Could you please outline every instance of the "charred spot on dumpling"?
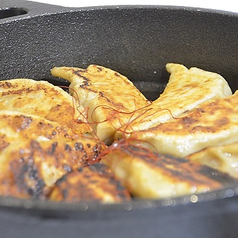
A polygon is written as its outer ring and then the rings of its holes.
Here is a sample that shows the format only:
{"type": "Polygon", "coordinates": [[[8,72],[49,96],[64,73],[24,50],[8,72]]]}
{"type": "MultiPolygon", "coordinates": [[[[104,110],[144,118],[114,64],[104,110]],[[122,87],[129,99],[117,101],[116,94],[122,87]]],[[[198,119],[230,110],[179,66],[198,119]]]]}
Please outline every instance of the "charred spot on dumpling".
{"type": "Polygon", "coordinates": [[[26,159],[22,159],[20,160],[25,162],[19,162],[19,160],[15,160],[10,163],[10,167],[11,169],[12,175],[14,178],[15,183],[19,190],[19,193],[28,193],[30,197],[38,199],[38,198],[42,198],[45,196],[44,193],[45,184],[42,178],[39,177],[38,169],[37,168],[34,163],[34,160],[28,158],[26,159]]]}
{"type": "Polygon", "coordinates": [[[106,165],[99,163],[97,163],[92,165],[84,167],[79,168],[77,171],[73,171],[65,175],[57,181],[49,197],[51,200],[58,201],[72,201],[77,202],[81,201],[106,203],[117,202],[125,201],[130,199],[130,196],[126,189],[122,186],[120,181],[115,178],[106,165]]]}

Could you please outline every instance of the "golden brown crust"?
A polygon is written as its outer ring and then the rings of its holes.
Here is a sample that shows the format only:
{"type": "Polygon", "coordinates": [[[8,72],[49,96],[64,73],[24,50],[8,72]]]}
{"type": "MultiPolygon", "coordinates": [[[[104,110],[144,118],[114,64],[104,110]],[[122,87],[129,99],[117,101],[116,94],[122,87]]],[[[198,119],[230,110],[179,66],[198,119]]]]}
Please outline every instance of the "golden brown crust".
{"type": "Polygon", "coordinates": [[[14,112],[1,111],[0,116],[0,122],[1,126],[0,135],[0,141],[2,141],[4,146],[1,147],[0,160],[0,168],[2,172],[0,175],[0,194],[6,196],[29,197],[39,198],[45,196],[46,192],[58,179],[71,170],[94,163],[98,156],[104,148],[104,144],[94,139],[80,136],[76,134],[69,128],[62,126],[55,122],[52,122],[40,117],[24,114],[18,112],[14,112]],[[11,184],[11,188],[7,187],[11,184]]]}
{"type": "Polygon", "coordinates": [[[130,196],[129,193],[114,176],[105,165],[99,163],[86,167],[82,167],[77,171],[71,172],[67,174],[58,180],[51,193],[49,196],[50,200],[58,201],[75,202],[89,202],[112,203],[126,201],[130,200],[130,196]]]}
{"type": "Polygon", "coordinates": [[[133,145],[126,145],[128,146],[116,147],[105,156],[102,161],[108,165],[118,179],[120,179],[130,192],[135,196],[143,198],[160,198],[180,196],[188,194],[204,192],[223,188],[229,186],[237,181],[226,174],[183,158],[176,158],[171,156],[154,154],[146,149],[144,148],[133,145]]]}
{"type": "MultiPolygon", "coordinates": [[[[127,134],[134,131],[145,130],[158,125],[172,120],[197,107],[205,102],[213,99],[226,97],[232,94],[232,92],[227,82],[221,75],[193,67],[189,69],[180,64],[168,63],[166,66],[167,71],[171,74],[167,85],[163,93],[147,107],[139,111],[142,114],[135,120],[130,123],[126,130],[127,134]]],[[[116,136],[117,138],[123,136],[119,131],[116,136]]]]}
{"type": "MultiPolygon", "coordinates": [[[[96,162],[94,160],[100,152],[102,148],[97,145],[91,145],[92,142],[80,140],[81,141],[67,141],[61,140],[43,141],[39,142],[31,139],[29,146],[27,143],[23,148],[10,152],[10,157],[5,165],[5,169],[12,178],[14,178],[15,186],[19,188],[19,192],[28,194],[29,197],[38,198],[44,198],[48,192],[58,179],[59,179],[64,175],[72,171],[96,162]]],[[[4,195],[14,195],[12,194],[1,194],[4,195]]]]}
{"type": "Polygon", "coordinates": [[[91,65],[86,69],[63,67],[54,67],[51,72],[53,76],[61,77],[71,82],[70,87],[72,90],[71,92],[75,97],[80,99],[80,103],[86,108],[88,108],[88,119],[93,125],[100,139],[108,142],[112,142],[115,131],[119,128],[128,123],[128,121],[140,114],[135,112],[138,109],[148,106],[150,103],[136,87],[124,76],[110,69],[96,65],[91,65]]]}
{"type": "Polygon", "coordinates": [[[69,94],[59,87],[53,85],[45,81],[38,81],[30,79],[14,79],[10,80],[0,81],[0,110],[9,110],[16,111],[33,115],[40,116],[49,120],[60,123],[61,125],[65,125],[71,128],[81,135],[87,132],[91,132],[92,129],[86,124],[78,122],[78,119],[83,120],[80,116],[77,107],[79,107],[78,102],[73,99],[69,94]]]}
{"type": "Polygon", "coordinates": [[[161,124],[155,127],[142,131],[132,133],[130,137],[140,140],[146,141],[154,145],[159,153],[171,154],[175,156],[182,157],[186,156],[207,147],[212,146],[232,143],[237,141],[238,135],[238,108],[235,106],[238,102],[238,91],[236,93],[226,98],[213,100],[205,103],[201,105],[185,115],[175,119],[173,121],[161,124]]]}

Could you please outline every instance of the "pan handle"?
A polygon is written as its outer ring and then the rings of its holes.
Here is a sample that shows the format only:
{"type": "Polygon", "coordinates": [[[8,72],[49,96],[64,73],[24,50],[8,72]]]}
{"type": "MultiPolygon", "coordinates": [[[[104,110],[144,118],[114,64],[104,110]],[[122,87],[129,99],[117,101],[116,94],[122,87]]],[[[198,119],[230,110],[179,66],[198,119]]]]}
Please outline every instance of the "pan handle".
{"type": "Polygon", "coordinates": [[[59,12],[65,10],[69,10],[69,8],[65,7],[47,4],[34,2],[23,0],[1,0],[0,3],[0,23],[7,21],[10,21],[20,19],[27,17],[31,17],[44,14],[47,14],[59,12]]]}

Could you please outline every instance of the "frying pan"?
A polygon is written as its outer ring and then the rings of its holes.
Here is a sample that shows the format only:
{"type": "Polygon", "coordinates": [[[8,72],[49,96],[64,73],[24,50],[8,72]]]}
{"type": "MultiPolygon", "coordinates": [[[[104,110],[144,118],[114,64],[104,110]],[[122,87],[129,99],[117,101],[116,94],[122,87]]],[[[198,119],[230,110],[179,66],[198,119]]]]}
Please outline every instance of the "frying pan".
{"type": "MultiPolygon", "coordinates": [[[[50,69],[55,66],[67,66],[86,67],[92,63],[112,68],[127,76],[150,99],[156,98],[163,90],[168,80],[168,75],[165,70],[165,63],[170,62],[182,63],[188,67],[195,66],[221,74],[227,80],[234,91],[238,88],[238,15],[234,13],[204,9],[164,6],[134,6],[94,7],[73,9],[50,5],[23,1],[9,1],[2,0],[0,4],[0,79],[23,78],[46,79],[58,85],[68,84],[63,80],[57,79],[50,76],[50,69]]],[[[195,194],[177,198],[171,198],[156,200],[136,200],[120,204],[103,205],[92,203],[58,203],[0,197],[0,237],[42,237],[46,238],[59,237],[115,237],[200,237],[237,237],[238,227],[238,185],[234,184],[230,188],[203,194],[195,194]]]]}

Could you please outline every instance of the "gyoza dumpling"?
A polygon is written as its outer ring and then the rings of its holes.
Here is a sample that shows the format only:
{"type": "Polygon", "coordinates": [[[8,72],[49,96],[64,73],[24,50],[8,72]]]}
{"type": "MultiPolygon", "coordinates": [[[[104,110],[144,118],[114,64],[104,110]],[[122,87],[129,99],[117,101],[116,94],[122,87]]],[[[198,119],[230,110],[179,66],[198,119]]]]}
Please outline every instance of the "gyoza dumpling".
{"type": "MultiPolygon", "coordinates": [[[[188,69],[184,66],[180,64],[168,63],[166,66],[167,71],[171,74],[167,85],[163,93],[159,97],[159,98],[152,102],[150,106],[144,109],[145,113],[143,113],[141,109],[141,115],[137,119],[130,123],[130,126],[127,126],[126,135],[129,135],[129,133],[135,131],[148,129],[162,123],[170,121],[195,108],[201,104],[209,100],[217,98],[223,98],[233,94],[226,80],[219,74],[207,71],[194,67],[188,69]]],[[[116,135],[119,137],[120,132],[116,135]]]]}
{"type": "Polygon", "coordinates": [[[231,186],[238,182],[227,174],[200,164],[189,159],[179,158],[167,155],[155,154],[144,148],[131,144],[126,144],[126,146],[120,145],[116,146],[108,152],[108,154],[101,160],[108,165],[115,175],[117,179],[120,179],[125,187],[136,197],[149,199],[168,198],[182,196],[196,193],[202,193],[231,186]]]}
{"type": "Polygon", "coordinates": [[[59,122],[62,125],[66,125],[74,130],[76,133],[83,134],[87,132],[91,132],[91,129],[89,125],[81,122],[84,118],[79,114],[78,107],[81,107],[76,100],[61,88],[53,85],[46,81],[38,81],[30,79],[13,79],[9,80],[0,81],[0,110],[10,110],[39,116],[51,121],[59,122]]]}
{"type": "Polygon", "coordinates": [[[135,138],[140,141],[145,141],[156,149],[157,152],[165,154],[170,154],[179,157],[184,157],[208,147],[213,146],[225,145],[231,143],[238,142],[238,90],[234,94],[228,97],[224,98],[215,99],[202,104],[185,115],[175,119],[170,122],[163,123],[152,128],[131,133],[131,138],[135,138]]]}
{"type": "Polygon", "coordinates": [[[53,76],[64,78],[70,82],[71,93],[74,97],[79,99],[80,103],[88,112],[88,121],[91,123],[95,130],[97,135],[100,139],[109,143],[113,141],[114,133],[123,126],[128,123],[142,112],[136,110],[149,106],[151,104],[136,87],[124,76],[110,69],[96,65],[90,65],[87,69],[64,67],[56,67],[51,70],[53,76]]]}
{"type": "Polygon", "coordinates": [[[52,187],[57,180],[70,171],[95,163],[97,157],[105,147],[100,141],[80,135],[75,134],[73,130],[65,126],[34,115],[19,113],[21,112],[4,111],[0,111],[0,195],[5,196],[13,196],[25,198],[33,197],[34,198],[40,198],[45,196],[48,189],[52,187]]]}

